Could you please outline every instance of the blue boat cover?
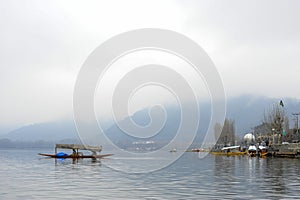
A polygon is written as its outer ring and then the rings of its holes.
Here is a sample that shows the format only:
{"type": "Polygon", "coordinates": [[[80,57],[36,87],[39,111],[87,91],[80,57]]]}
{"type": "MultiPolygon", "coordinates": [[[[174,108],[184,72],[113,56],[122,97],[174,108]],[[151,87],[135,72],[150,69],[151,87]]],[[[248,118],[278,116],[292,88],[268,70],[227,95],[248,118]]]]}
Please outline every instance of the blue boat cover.
{"type": "Polygon", "coordinates": [[[64,157],[69,155],[63,152],[60,152],[55,155],[58,157],[64,157]]]}

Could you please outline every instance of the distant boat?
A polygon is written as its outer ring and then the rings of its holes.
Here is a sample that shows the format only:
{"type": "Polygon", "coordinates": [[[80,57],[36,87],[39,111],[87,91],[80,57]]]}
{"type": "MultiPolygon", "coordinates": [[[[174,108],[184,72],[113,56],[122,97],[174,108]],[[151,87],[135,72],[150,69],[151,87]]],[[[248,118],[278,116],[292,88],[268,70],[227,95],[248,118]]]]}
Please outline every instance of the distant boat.
{"type": "Polygon", "coordinates": [[[209,149],[197,148],[192,149],[186,150],[186,152],[209,152],[209,149]]]}
{"type": "Polygon", "coordinates": [[[177,152],[177,150],[178,149],[174,148],[169,151],[171,152],[177,152]]]}
{"type": "Polygon", "coordinates": [[[48,157],[53,158],[60,158],[65,159],[69,158],[76,159],[81,159],[85,158],[98,159],[109,156],[111,156],[114,154],[97,154],[97,152],[101,152],[102,150],[102,146],[91,146],[87,145],[71,144],[56,144],[55,149],[55,154],[47,154],[39,153],[39,155],[48,157]],[[57,153],[57,149],[72,149],[74,153],[70,154],[69,154],[62,152],[57,153]],[[83,153],[78,151],[79,150],[85,150],[90,151],[93,153],[89,155],[83,155],[83,153]]]}
{"type": "Polygon", "coordinates": [[[242,151],[240,150],[240,146],[230,146],[228,147],[224,147],[219,151],[211,151],[211,154],[215,155],[228,156],[233,156],[244,155],[248,152],[242,151]]]}

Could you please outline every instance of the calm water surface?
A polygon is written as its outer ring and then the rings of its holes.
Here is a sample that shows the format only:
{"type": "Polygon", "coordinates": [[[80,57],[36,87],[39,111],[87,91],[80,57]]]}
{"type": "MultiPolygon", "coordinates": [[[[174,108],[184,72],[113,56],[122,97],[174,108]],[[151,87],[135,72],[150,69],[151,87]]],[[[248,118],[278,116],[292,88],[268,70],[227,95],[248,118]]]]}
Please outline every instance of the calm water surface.
{"type": "MultiPolygon", "coordinates": [[[[128,174],[115,171],[107,166],[111,163],[117,162],[121,165],[126,162],[126,159],[120,159],[117,155],[108,159],[104,159],[100,162],[93,162],[88,159],[79,161],[74,163],[70,160],[59,160],[55,163],[55,159],[42,159],[36,154],[40,152],[50,152],[54,150],[36,149],[25,150],[15,149],[0,149],[0,199],[250,199],[300,199],[300,159],[279,159],[271,158],[263,159],[243,157],[225,157],[209,155],[203,159],[198,159],[197,153],[187,153],[173,164],[171,166],[155,172],[146,174],[128,174]]],[[[148,165],[156,160],[145,160],[143,165],[148,165]]]]}

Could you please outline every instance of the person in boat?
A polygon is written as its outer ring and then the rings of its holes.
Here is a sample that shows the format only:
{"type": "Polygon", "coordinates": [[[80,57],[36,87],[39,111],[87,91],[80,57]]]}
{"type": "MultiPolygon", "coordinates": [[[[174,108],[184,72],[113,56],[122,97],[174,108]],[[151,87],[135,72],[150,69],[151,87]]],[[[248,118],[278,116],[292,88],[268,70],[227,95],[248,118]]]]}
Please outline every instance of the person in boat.
{"type": "Polygon", "coordinates": [[[73,149],[73,155],[76,155],[77,154],[75,149],[73,149]]]}
{"type": "Polygon", "coordinates": [[[227,154],[230,153],[230,149],[227,149],[226,152],[227,154]]]}
{"type": "Polygon", "coordinates": [[[258,150],[257,156],[261,157],[260,156],[262,155],[262,151],[259,147],[258,150]]]}
{"type": "Polygon", "coordinates": [[[266,143],[265,141],[267,148],[269,145],[269,140],[267,138],[266,143]]]}

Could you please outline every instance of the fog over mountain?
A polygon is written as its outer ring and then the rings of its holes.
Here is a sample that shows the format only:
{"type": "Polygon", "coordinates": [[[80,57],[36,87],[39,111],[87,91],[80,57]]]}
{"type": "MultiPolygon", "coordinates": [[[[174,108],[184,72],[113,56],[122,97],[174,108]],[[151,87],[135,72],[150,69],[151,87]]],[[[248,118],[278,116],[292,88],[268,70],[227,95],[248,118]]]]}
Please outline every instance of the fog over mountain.
{"type": "MultiPolygon", "coordinates": [[[[80,141],[75,125],[73,121],[63,121],[59,122],[53,122],[34,124],[27,126],[21,127],[8,133],[0,138],[1,139],[0,146],[7,143],[8,141],[23,142],[28,142],[45,141],[54,143],[57,142],[71,142],[80,141]]],[[[250,131],[254,126],[259,125],[262,121],[264,113],[271,105],[279,103],[280,99],[276,99],[264,97],[256,97],[247,95],[229,99],[227,102],[227,118],[235,120],[236,134],[241,136],[250,131]]],[[[162,145],[166,142],[171,141],[176,134],[177,131],[180,124],[180,112],[179,108],[170,106],[165,108],[167,118],[163,127],[158,133],[146,138],[133,137],[126,134],[115,124],[111,125],[105,132],[106,137],[114,143],[119,146],[131,144],[138,141],[139,142],[154,141],[162,145]]],[[[193,144],[200,144],[202,141],[208,127],[210,116],[210,104],[201,104],[200,113],[201,117],[199,123],[199,128],[193,144]]],[[[300,100],[287,98],[283,100],[285,110],[290,119],[290,126],[294,125],[291,113],[300,111],[300,100]]],[[[138,126],[146,126],[152,121],[146,108],[135,113],[131,118],[138,126]]],[[[185,137],[181,137],[178,141],[185,142],[185,137]]],[[[103,139],[103,146],[108,144],[103,139]]],[[[126,118],[119,123],[121,124],[127,120],[126,118]]],[[[152,113],[154,118],[156,114],[152,113]]],[[[192,133],[184,133],[188,135],[192,133]]]]}
{"type": "MultiPolygon", "coordinates": [[[[0,62],[0,92],[1,96],[0,109],[0,126],[8,126],[0,132],[28,124],[39,123],[64,119],[71,119],[73,106],[73,92],[77,77],[82,65],[91,53],[101,44],[114,36],[129,31],[144,28],[156,28],[174,31],[187,37],[194,41],[202,47],[214,63],[222,79],[228,97],[234,97],[242,94],[263,95],[270,97],[293,97],[300,98],[297,81],[299,77],[300,28],[299,24],[300,14],[299,10],[300,1],[276,1],[272,0],[260,1],[155,1],[143,1],[133,0],[130,4],[125,1],[92,1],[88,3],[81,1],[30,1],[0,1],[0,17],[1,21],[0,44],[1,57],[0,62]]],[[[140,66],[146,64],[166,64],[174,70],[174,62],[164,54],[149,61],[145,59],[137,60],[141,57],[135,52],[134,60],[126,63],[132,66],[140,66]]],[[[118,80],[124,65],[115,65],[118,73],[107,73],[110,80],[118,80]]],[[[184,72],[189,68],[180,65],[184,72]]],[[[110,86],[115,81],[111,81],[105,86],[110,86]]]]}
{"type": "Polygon", "coordinates": [[[12,131],[2,137],[12,140],[21,141],[36,141],[40,140],[49,141],[56,141],[66,139],[78,139],[76,128],[73,122],[69,121],[68,122],[64,121],[65,122],[50,122],[46,123],[34,124],[22,127],[12,131]]]}
{"type": "MultiPolygon", "coordinates": [[[[245,95],[230,99],[227,102],[227,117],[231,119],[235,120],[236,130],[237,135],[243,135],[262,122],[264,111],[274,104],[279,103],[280,99],[275,99],[264,97],[256,97],[248,95],[245,95]]],[[[6,134],[1,137],[14,141],[25,141],[29,142],[38,141],[48,141],[55,142],[67,139],[79,140],[75,125],[73,121],[63,121],[59,122],[52,122],[36,124],[21,127],[6,134]]],[[[179,126],[180,122],[180,109],[171,106],[166,108],[166,113],[168,117],[163,128],[162,128],[158,134],[146,139],[136,138],[125,134],[115,125],[109,126],[111,127],[104,131],[107,137],[116,144],[131,143],[135,141],[145,141],[150,140],[162,142],[163,141],[168,141],[174,137],[179,126]]],[[[208,126],[210,115],[210,106],[203,104],[200,108],[200,112],[201,116],[197,133],[195,140],[196,143],[202,140],[208,126]]],[[[291,120],[289,125],[293,126],[294,124],[291,113],[300,111],[300,100],[287,98],[288,99],[283,99],[285,109],[291,120]]],[[[141,126],[145,126],[151,121],[148,113],[148,109],[144,109],[137,112],[132,116],[132,120],[137,124],[141,126]]],[[[183,143],[185,138],[180,138],[183,143]]]]}

